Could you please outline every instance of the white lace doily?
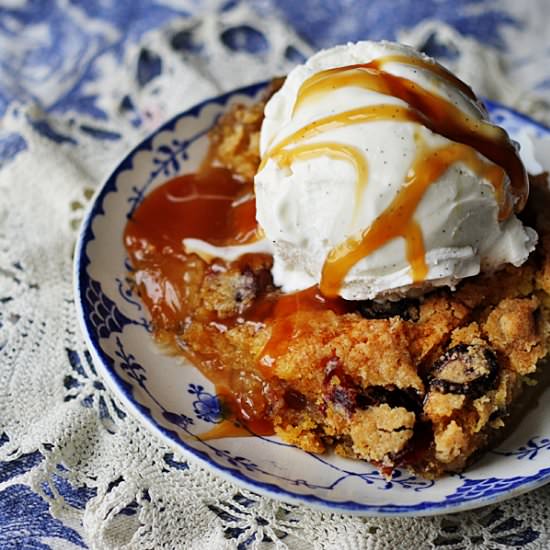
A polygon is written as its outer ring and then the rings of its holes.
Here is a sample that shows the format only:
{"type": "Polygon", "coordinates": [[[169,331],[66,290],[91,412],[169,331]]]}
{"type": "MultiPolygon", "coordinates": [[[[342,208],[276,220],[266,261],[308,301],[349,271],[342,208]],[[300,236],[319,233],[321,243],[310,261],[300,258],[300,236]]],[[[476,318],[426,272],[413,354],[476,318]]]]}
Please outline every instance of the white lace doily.
{"type": "MultiPolygon", "coordinates": [[[[0,524],[0,547],[31,528],[38,514],[46,528],[41,539],[52,548],[138,549],[309,548],[353,549],[434,548],[546,548],[550,546],[549,521],[550,488],[544,488],[515,499],[471,513],[420,519],[372,519],[324,513],[280,503],[245,491],[207,471],[188,457],[175,455],[126,414],[95,373],[76,325],[70,265],[79,220],[92,194],[128,148],[165,119],[212,94],[288,71],[300,53],[308,55],[312,50],[275,17],[266,15],[260,19],[244,4],[193,19],[173,18],[168,26],[144,35],[139,43],[100,59],[100,76],[85,83],[87,96],[97,95],[99,107],[110,115],[103,127],[96,119],[70,110],[48,115],[34,101],[13,102],[0,124],[0,132],[12,137],[13,155],[0,161],[0,462],[0,518],[10,516],[26,494],[38,494],[50,507],[42,511],[39,497],[24,502],[37,504],[26,524],[21,520],[29,510],[22,510],[16,522],[0,524]],[[270,48],[257,54],[239,46],[245,35],[228,36],[223,31],[247,24],[270,41],[270,48]],[[136,79],[140,71],[154,71],[136,79]]],[[[497,52],[440,24],[425,22],[399,36],[404,41],[420,47],[434,37],[457,53],[450,65],[480,92],[550,123],[550,112],[542,99],[524,94],[520,82],[506,78],[497,52]]],[[[105,34],[113,31],[105,22],[105,34]]]]}

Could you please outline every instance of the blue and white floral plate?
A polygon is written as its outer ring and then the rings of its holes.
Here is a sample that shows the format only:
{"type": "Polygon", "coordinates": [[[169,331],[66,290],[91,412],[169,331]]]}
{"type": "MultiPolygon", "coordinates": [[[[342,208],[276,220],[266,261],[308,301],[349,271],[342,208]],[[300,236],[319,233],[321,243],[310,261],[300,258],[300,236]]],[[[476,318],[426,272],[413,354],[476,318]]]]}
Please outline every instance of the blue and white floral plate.
{"type": "MultiPolygon", "coordinates": [[[[326,510],[368,515],[429,515],[472,508],[514,496],[550,481],[550,388],[541,394],[538,404],[524,418],[509,438],[462,475],[450,475],[434,482],[415,477],[399,471],[389,483],[370,464],[329,455],[320,456],[302,451],[273,437],[229,438],[203,441],[200,436],[221,421],[220,408],[213,386],[198,370],[179,359],[163,355],[152,341],[147,313],[128,283],[128,266],[122,236],[127,219],[148,192],[174,175],[193,171],[199,166],[207,147],[206,135],[221,113],[236,102],[251,103],[261,94],[266,84],[259,83],[206,101],[170,120],[128,154],[97,193],[82,227],[75,258],[75,290],[79,319],[95,364],[111,388],[144,425],[153,431],[163,442],[199,459],[203,465],[252,490],[283,500],[315,506],[326,510]]],[[[539,149],[544,158],[550,159],[550,131],[523,116],[498,105],[488,104],[491,116],[520,141],[529,133],[534,147],[524,149],[531,167],[539,149]]]]}

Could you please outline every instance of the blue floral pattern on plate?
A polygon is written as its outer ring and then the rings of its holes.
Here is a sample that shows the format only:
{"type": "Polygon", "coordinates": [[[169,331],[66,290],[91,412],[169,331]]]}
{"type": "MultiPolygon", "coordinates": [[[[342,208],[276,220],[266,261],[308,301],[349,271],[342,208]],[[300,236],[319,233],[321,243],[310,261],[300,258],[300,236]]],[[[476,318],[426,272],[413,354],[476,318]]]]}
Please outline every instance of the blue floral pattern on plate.
{"type": "Polygon", "coordinates": [[[539,456],[539,452],[550,451],[550,438],[544,437],[535,437],[528,440],[527,443],[514,450],[508,451],[492,451],[496,454],[500,454],[504,456],[514,457],[519,460],[533,460],[539,456]]]}
{"type": "Polygon", "coordinates": [[[215,424],[220,423],[223,419],[221,401],[217,396],[205,391],[204,387],[201,385],[190,383],[187,391],[196,398],[195,399],[192,404],[194,412],[197,418],[206,422],[215,424]]]}

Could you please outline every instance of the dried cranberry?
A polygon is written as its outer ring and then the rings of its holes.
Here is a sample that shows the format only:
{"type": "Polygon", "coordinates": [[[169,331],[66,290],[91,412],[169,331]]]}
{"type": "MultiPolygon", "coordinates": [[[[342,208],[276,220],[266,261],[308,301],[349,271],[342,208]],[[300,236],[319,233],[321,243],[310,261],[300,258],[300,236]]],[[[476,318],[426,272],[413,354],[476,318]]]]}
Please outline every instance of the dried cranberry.
{"type": "Polygon", "coordinates": [[[300,392],[294,389],[290,388],[285,391],[284,395],[284,399],[286,406],[292,409],[297,410],[302,410],[306,407],[307,401],[306,397],[300,392]]]}
{"type": "Polygon", "coordinates": [[[326,361],[325,368],[325,380],[324,378],[325,391],[324,396],[325,402],[330,402],[339,407],[344,409],[348,414],[352,414],[356,410],[358,391],[357,386],[351,377],[345,373],[343,365],[338,357],[332,357],[326,361]]]}
{"type": "Polygon", "coordinates": [[[472,345],[460,344],[450,349],[435,362],[429,376],[429,383],[431,388],[442,393],[449,393],[465,395],[473,399],[477,399],[495,386],[499,367],[494,352],[487,347],[478,344],[472,345]]]}
{"type": "Polygon", "coordinates": [[[420,396],[416,390],[412,388],[403,389],[395,387],[371,386],[361,391],[357,398],[357,404],[359,408],[365,408],[382,404],[387,404],[393,408],[401,407],[411,412],[420,412],[422,405],[420,396]]]}
{"type": "Polygon", "coordinates": [[[397,316],[407,321],[416,321],[419,317],[419,301],[415,299],[404,299],[397,301],[390,301],[380,302],[372,300],[366,300],[357,302],[357,311],[364,317],[368,319],[386,319],[397,316]]]}

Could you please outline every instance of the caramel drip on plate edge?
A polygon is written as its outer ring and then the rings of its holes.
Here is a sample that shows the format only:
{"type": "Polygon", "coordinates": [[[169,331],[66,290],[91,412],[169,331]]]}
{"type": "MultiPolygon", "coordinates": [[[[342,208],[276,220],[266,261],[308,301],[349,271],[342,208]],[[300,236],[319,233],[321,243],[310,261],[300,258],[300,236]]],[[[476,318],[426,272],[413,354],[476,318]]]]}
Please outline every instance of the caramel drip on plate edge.
{"type": "MultiPolygon", "coordinates": [[[[352,236],[331,251],[323,267],[320,288],[328,296],[336,296],[347,273],[360,260],[396,237],[404,238],[413,281],[422,281],[427,274],[422,234],[419,226],[413,219],[414,211],[431,183],[435,182],[454,162],[463,162],[480,177],[488,179],[494,188],[499,210],[499,220],[506,220],[514,211],[519,211],[524,207],[528,193],[527,175],[516,150],[504,130],[485,121],[470,118],[450,102],[407,79],[383,71],[380,67],[390,61],[424,68],[436,74],[471,99],[476,99],[470,88],[445,69],[425,60],[401,55],[395,55],[377,59],[368,63],[330,69],[315,74],[302,84],[294,107],[294,113],[306,101],[343,87],[356,86],[400,99],[406,103],[408,107],[388,104],[371,105],[328,116],[310,123],[282,140],[263,156],[260,171],[271,157],[282,166],[289,166],[292,160],[328,155],[334,158],[351,160],[345,145],[337,143],[309,144],[303,146],[302,141],[315,137],[330,129],[377,121],[401,121],[417,123],[456,143],[446,148],[424,152],[416,158],[409,171],[410,176],[392,203],[360,236],[352,236]],[[396,204],[413,206],[406,218],[390,213],[396,204]],[[430,162],[440,154],[449,158],[448,162],[437,162],[437,170],[431,169],[430,162]],[[377,227],[392,222],[394,226],[381,231],[377,227]],[[494,164],[482,161],[477,152],[491,160],[494,164]],[[505,173],[510,181],[510,188],[505,188],[505,173]],[[423,189],[419,197],[412,190],[423,189]]],[[[356,181],[361,182],[355,198],[360,197],[367,182],[359,173],[356,181]]],[[[354,155],[352,162],[357,166],[357,160],[354,155]]]]}

